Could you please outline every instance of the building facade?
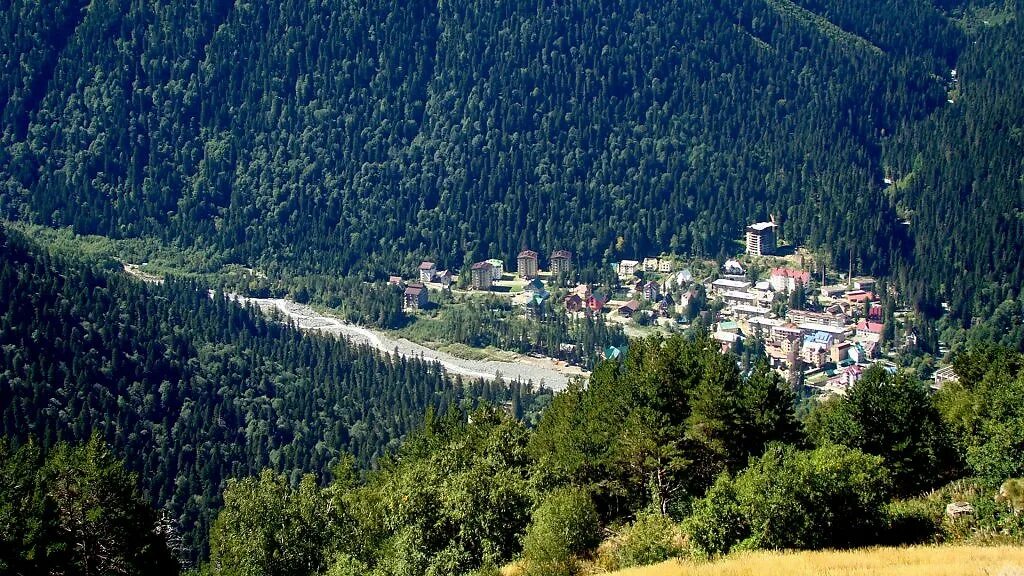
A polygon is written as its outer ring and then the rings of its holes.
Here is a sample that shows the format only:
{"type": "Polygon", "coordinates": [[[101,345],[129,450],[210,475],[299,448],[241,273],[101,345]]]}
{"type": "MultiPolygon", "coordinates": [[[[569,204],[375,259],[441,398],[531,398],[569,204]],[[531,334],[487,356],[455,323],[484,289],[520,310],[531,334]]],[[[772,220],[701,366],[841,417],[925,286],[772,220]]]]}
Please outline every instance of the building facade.
{"type": "Polygon", "coordinates": [[[775,253],[776,249],[776,224],[773,222],[760,222],[746,227],[746,253],[755,256],[771,255],[775,253]]]}

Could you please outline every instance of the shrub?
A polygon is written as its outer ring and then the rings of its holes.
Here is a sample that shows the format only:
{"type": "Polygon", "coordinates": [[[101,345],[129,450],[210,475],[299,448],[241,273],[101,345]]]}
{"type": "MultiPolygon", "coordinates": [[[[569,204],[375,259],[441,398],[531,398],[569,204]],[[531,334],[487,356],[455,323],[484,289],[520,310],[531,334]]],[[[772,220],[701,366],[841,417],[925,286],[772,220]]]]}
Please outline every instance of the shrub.
{"type": "Polygon", "coordinates": [[[617,535],[611,551],[616,569],[653,564],[684,554],[686,550],[685,541],[679,526],[668,517],[657,512],[648,510],[641,512],[633,523],[623,528],[617,535]]]}
{"type": "Polygon", "coordinates": [[[589,494],[580,488],[567,487],[558,489],[548,494],[534,512],[524,540],[524,576],[558,576],[575,574],[577,569],[576,556],[596,546],[600,540],[597,510],[589,494]]]}
{"type": "Polygon", "coordinates": [[[853,546],[878,541],[886,523],[884,507],[889,492],[889,476],[880,458],[841,446],[826,446],[810,451],[799,451],[790,446],[775,445],[734,479],[722,476],[704,498],[695,503],[694,512],[685,524],[695,553],[708,556],[725,553],[735,548],[787,548],[810,549],[853,546]]]}

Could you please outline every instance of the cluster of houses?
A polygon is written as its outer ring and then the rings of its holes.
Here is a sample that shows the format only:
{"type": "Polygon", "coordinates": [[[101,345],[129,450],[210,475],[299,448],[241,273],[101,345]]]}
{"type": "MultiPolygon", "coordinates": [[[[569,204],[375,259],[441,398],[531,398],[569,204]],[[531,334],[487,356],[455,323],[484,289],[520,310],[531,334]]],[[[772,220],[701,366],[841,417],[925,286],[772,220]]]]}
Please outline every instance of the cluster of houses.
{"type": "Polygon", "coordinates": [[[762,342],[770,364],[794,383],[802,380],[829,392],[843,392],[859,378],[864,366],[879,356],[883,331],[882,308],[874,292],[876,282],[870,278],[851,278],[846,285],[828,285],[820,287],[817,300],[821,303],[820,311],[788,310],[783,318],[771,314],[771,306],[778,293],[789,293],[801,287],[810,290],[810,272],[781,267],[771,270],[768,280],[752,282],[745,277],[742,264],[729,260],[722,268],[723,276],[708,284],[709,295],[723,303],[713,334],[724,350],[737,349],[747,339],[755,337],[762,342]]]}
{"type": "MultiPolygon", "coordinates": [[[[883,333],[882,308],[876,295],[874,278],[848,278],[846,284],[820,285],[812,292],[811,272],[782,266],[772,269],[766,279],[748,278],[744,265],[737,260],[726,260],[718,277],[702,285],[707,299],[721,304],[700,313],[706,325],[713,327],[712,337],[726,350],[738,350],[753,338],[762,344],[770,365],[794,383],[800,382],[830,392],[842,393],[859,378],[865,367],[879,357],[883,333]],[[819,304],[814,311],[790,309],[781,317],[772,311],[781,294],[788,295],[799,289],[812,296],[819,304]]],[[[570,290],[561,303],[570,315],[593,315],[612,312],[617,320],[628,321],[640,315],[661,321],[689,322],[685,316],[700,287],[689,269],[677,270],[672,258],[645,258],[641,260],[624,259],[611,265],[627,292],[613,301],[609,292],[582,284],[570,290]]],[[[517,254],[514,275],[526,282],[519,298],[528,317],[543,314],[551,296],[542,279],[538,252],[526,249],[517,254]]],[[[427,285],[435,283],[446,289],[453,281],[450,271],[438,271],[434,262],[422,262],[419,267],[418,282],[404,285],[398,277],[391,280],[404,288],[403,305],[408,309],[420,309],[428,303],[427,285]]],[[[757,257],[777,253],[776,225],[774,221],[756,223],[746,228],[746,254],[757,257]]],[[[502,259],[489,259],[472,264],[468,286],[477,291],[489,291],[507,274],[502,259]]],[[[549,273],[552,277],[572,270],[573,254],[565,250],[555,250],[549,256],[549,273]]]]}
{"type": "MultiPolygon", "coordinates": [[[[501,279],[505,273],[503,262],[499,259],[489,259],[472,264],[470,268],[470,288],[474,290],[490,290],[494,282],[501,279]]],[[[540,273],[539,254],[533,250],[525,249],[518,254],[516,260],[516,276],[522,279],[531,280],[537,278],[540,273]]],[[[551,253],[549,260],[549,266],[550,274],[554,276],[570,272],[572,265],[572,253],[566,250],[556,250],[551,253]]]]}
{"type": "MultiPolygon", "coordinates": [[[[455,278],[449,270],[439,270],[434,262],[422,261],[418,268],[416,277],[418,282],[406,283],[401,276],[389,276],[389,283],[403,289],[403,308],[407,310],[423,309],[429,302],[427,284],[445,290],[450,289],[455,278]]],[[[543,288],[543,283],[537,279],[541,272],[538,253],[528,249],[520,252],[517,257],[515,275],[520,278],[529,281],[523,290],[535,298],[545,299],[550,295],[543,288]]],[[[469,287],[474,290],[486,291],[491,290],[495,282],[502,280],[505,273],[504,262],[500,259],[490,259],[474,263],[470,268],[470,276],[469,287]]],[[[549,260],[550,272],[552,276],[570,272],[572,268],[572,252],[565,250],[556,250],[551,253],[549,260]]]]}

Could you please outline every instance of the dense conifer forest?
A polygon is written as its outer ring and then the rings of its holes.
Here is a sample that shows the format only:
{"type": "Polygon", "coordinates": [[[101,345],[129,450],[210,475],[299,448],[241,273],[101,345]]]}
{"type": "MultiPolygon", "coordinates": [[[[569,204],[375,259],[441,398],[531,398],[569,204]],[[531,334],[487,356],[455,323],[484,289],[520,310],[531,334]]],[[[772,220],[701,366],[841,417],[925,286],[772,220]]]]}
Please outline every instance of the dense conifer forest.
{"type": "Polygon", "coordinates": [[[16,0],[0,15],[2,132],[0,208],[4,215],[114,237],[154,236],[176,245],[203,247],[222,261],[257,267],[271,275],[351,273],[379,281],[428,257],[456,270],[485,257],[511,258],[522,248],[572,250],[585,266],[662,251],[711,257],[732,254],[745,224],[774,215],[787,242],[810,245],[837,268],[895,275],[912,303],[933,318],[944,301],[961,324],[983,316],[1020,289],[1021,185],[1021,8],[1018,2],[771,0],[652,2],[575,0],[557,3],[446,1],[405,7],[383,2],[139,2],[131,0],[16,0]]]}
{"type": "MultiPolygon", "coordinates": [[[[150,284],[122,274],[121,263],[55,251],[0,227],[0,573],[39,573],[347,576],[492,575],[512,561],[522,576],[570,575],[685,556],[703,558],[756,548],[809,549],[920,542],[1024,542],[1024,97],[1024,5],[1018,0],[679,0],[442,1],[6,0],[0,15],[0,219],[122,240],[203,262],[204,272],[246,271],[211,282],[178,276],[150,284]],[[888,322],[905,304],[924,351],[937,352],[940,332],[959,378],[932,395],[909,373],[872,368],[843,397],[807,404],[754,354],[722,354],[699,325],[686,335],[631,340],[619,359],[597,362],[590,378],[556,396],[527,384],[453,380],[436,364],[384,355],[346,341],[309,334],[225,297],[226,289],[327,304],[351,322],[397,329],[409,321],[389,275],[411,273],[424,258],[457,273],[488,257],[513,262],[519,250],[571,250],[580,280],[615,279],[610,262],[666,254],[722,261],[738,252],[745,225],[775,219],[785,246],[805,246],[818,264],[880,277],[888,322]],[[971,507],[970,515],[949,516],[949,503],[971,507]]],[[[625,342],[625,331],[602,322],[518,324],[489,299],[417,328],[425,338],[551,354],[573,333],[582,346],[570,359],[590,367],[592,349],[625,342]]]]}
{"type": "Polygon", "coordinates": [[[249,476],[267,467],[295,480],[308,471],[326,482],[331,468],[351,455],[362,469],[396,448],[430,408],[441,414],[468,410],[480,399],[497,405],[514,400],[512,410],[524,417],[535,411],[533,394],[519,385],[453,381],[436,365],[413,359],[393,359],[337,339],[307,335],[191,283],[170,281],[161,285],[146,284],[95,265],[53,258],[16,236],[0,235],[0,410],[3,434],[20,443],[32,438],[45,451],[62,441],[83,442],[95,432],[125,458],[128,468],[138,473],[142,488],[152,504],[166,511],[184,538],[188,558],[203,552],[210,518],[218,507],[227,478],[249,476]]]}

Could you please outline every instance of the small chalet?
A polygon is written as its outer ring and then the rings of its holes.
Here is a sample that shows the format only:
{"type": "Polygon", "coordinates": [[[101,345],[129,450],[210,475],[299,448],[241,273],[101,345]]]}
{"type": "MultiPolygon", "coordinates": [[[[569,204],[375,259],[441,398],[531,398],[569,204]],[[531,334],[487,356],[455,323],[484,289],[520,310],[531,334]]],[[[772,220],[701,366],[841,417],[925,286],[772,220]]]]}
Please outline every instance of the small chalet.
{"type": "Polygon", "coordinates": [[[603,311],[604,307],[608,300],[606,296],[595,294],[593,294],[586,299],[587,309],[594,313],[599,313],[603,311]]]}
{"type": "Polygon", "coordinates": [[[673,266],[673,261],[668,258],[663,258],[659,260],[658,267],[658,272],[667,274],[672,272],[673,266]]]}
{"type": "Polygon", "coordinates": [[[617,309],[619,315],[625,318],[632,318],[637,311],[639,310],[640,306],[639,302],[635,300],[631,300],[625,304],[617,309]]]}
{"type": "Polygon", "coordinates": [[[795,290],[798,283],[806,287],[810,280],[810,273],[806,271],[800,271],[787,268],[776,268],[772,270],[769,280],[772,289],[778,292],[795,290]]]}
{"type": "Polygon", "coordinates": [[[862,377],[864,369],[861,365],[854,364],[844,369],[840,376],[840,383],[843,387],[848,388],[854,385],[862,377]]]}
{"type": "Polygon", "coordinates": [[[410,310],[422,309],[428,302],[428,295],[426,287],[422,284],[411,284],[405,289],[403,297],[403,309],[410,310]]]}
{"type": "Polygon", "coordinates": [[[533,293],[524,305],[527,318],[539,318],[545,316],[545,304],[550,294],[543,290],[542,292],[533,293]]]}
{"type": "Polygon", "coordinates": [[[742,276],[746,273],[741,263],[734,259],[729,259],[723,264],[722,269],[723,274],[730,276],[742,276]]]}
{"type": "Polygon", "coordinates": [[[656,258],[645,258],[643,261],[643,270],[646,272],[652,272],[657,271],[659,264],[659,260],[656,258]]]}
{"type": "Polygon", "coordinates": [[[473,290],[490,290],[492,285],[493,278],[492,273],[492,268],[489,262],[478,262],[472,265],[470,271],[470,285],[473,290]]]}
{"type": "Polygon", "coordinates": [[[723,353],[735,350],[742,339],[742,334],[729,332],[717,331],[712,334],[712,339],[719,343],[723,353]]]}
{"type": "Polygon", "coordinates": [[[441,284],[442,287],[446,289],[450,287],[453,281],[453,276],[449,270],[442,270],[444,271],[439,271],[435,277],[435,281],[441,284]]]}
{"type": "Polygon", "coordinates": [[[572,252],[565,250],[555,250],[550,256],[550,271],[552,275],[557,275],[561,273],[567,273],[571,270],[572,258],[572,252]]]}
{"type": "Polygon", "coordinates": [[[537,252],[530,250],[522,250],[517,257],[517,273],[521,278],[528,279],[536,277],[538,272],[538,256],[537,252]]]}
{"type": "Polygon", "coordinates": [[[668,317],[671,313],[671,311],[675,304],[670,304],[668,298],[663,298],[658,302],[655,310],[656,316],[663,317],[668,317]]]}
{"type": "Polygon", "coordinates": [[[577,294],[571,294],[564,299],[564,304],[567,311],[573,313],[582,311],[585,305],[584,299],[577,294]]]}
{"type": "Polygon", "coordinates": [[[388,284],[393,286],[404,287],[404,282],[401,276],[391,275],[389,277],[388,284]]]}
{"type": "Polygon", "coordinates": [[[421,283],[433,282],[437,272],[437,268],[435,263],[426,261],[423,261],[419,266],[419,278],[421,283]]]}
{"type": "Polygon", "coordinates": [[[534,278],[524,285],[524,289],[523,287],[524,292],[533,294],[545,292],[544,284],[539,278],[534,278]]]}
{"type": "Polygon", "coordinates": [[[642,285],[641,292],[644,298],[649,301],[657,301],[660,295],[658,283],[652,281],[648,281],[642,285]]]}

